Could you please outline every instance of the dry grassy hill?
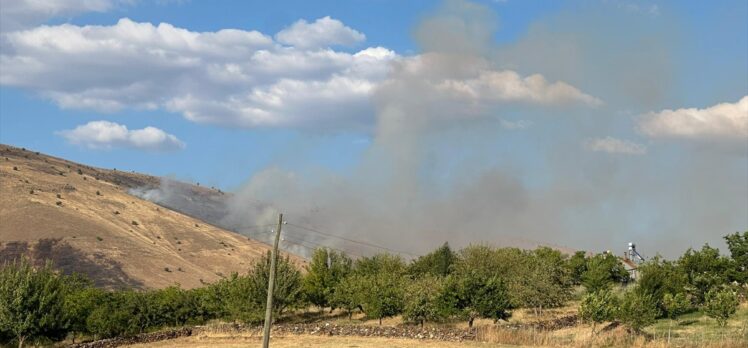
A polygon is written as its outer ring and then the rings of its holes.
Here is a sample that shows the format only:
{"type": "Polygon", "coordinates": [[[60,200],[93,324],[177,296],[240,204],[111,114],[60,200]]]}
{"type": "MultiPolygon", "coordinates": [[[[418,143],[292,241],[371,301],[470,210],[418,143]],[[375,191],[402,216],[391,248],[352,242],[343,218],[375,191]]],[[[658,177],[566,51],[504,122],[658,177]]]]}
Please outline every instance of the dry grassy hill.
{"type": "MultiPolygon", "coordinates": [[[[177,283],[186,288],[198,287],[203,283],[213,282],[234,272],[245,273],[251,261],[269,250],[269,246],[241,235],[221,229],[194,218],[128,194],[128,189],[159,185],[159,177],[91,167],[34,152],[0,144],[0,263],[26,254],[36,262],[49,259],[66,272],[83,273],[94,279],[97,285],[111,288],[127,286],[146,288],[159,288],[177,283]]],[[[217,190],[193,186],[196,194],[215,195],[217,190]]],[[[304,263],[299,257],[291,256],[299,263],[304,263]]]]}

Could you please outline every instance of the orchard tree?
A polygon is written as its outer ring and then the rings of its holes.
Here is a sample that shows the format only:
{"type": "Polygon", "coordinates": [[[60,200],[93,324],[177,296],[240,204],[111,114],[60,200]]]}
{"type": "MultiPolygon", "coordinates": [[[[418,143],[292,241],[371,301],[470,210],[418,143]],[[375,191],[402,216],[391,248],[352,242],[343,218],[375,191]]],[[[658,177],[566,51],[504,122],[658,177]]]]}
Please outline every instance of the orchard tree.
{"type": "Polygon", "coordinates": [[[713,289],[705,294],[704,312],[710,317],[716,320],[719,326],[726,326],[728,320],[737,310],[739,302],[736,294],[728,289],[713,289]]]}
{"type": "Polygon", "coordinates": [[[596,335],[595,331],[597,324],[613,320],[617,311],[618,305],[618,299],[607,287],[594,292],[589,292],[583,297],[579,307],[579,316],[583,321],[592,323],[592,333],[596,335]]]}
{"type": "Polygon", "coordinates": [[[352,274],[342,279],[336,286],[330,300],[331,305],[337,308],[341,308],[347,312],[349,320],[352,319],[353,311],[357,309],[362,310],[363,299],[366,295],[364,292],[365,278],[364,276],[352,274]]]}
{"type": "Polygon", "coordinates": [[[439,321],[445,317],[445,312],[439,302],[439,296],[444,285],[444,279],[432,275],[428,275],[413,281],[407,285],[405,293],[405,304],[403,312],[403,317],[406,321],[419,323],[422,328],[425,321],[439,321]]]}
{"type": "Polygon", "coordinates": [[[448,277],[439,300],[449,314],[463,318],[467,320],[470,328],[473,324],[475,319],[480,317],[492,319],[496,321],[509,318],[512,314],[508,311],[512,308],[507,292],[507,288],[503,281],[496,276],[487,276],[478,272],[469,271],[452,274],[448,277]]]}
{"type": "Polygon", "coordinates": [[[688,284],[686,275],[681,268],[674,263],[663,259],[657,256],[642,264],[638,269],[639,275],[636,290],[642,294],[650,295],[655,302],[658,308],[664,313],[666,312],[664,301],[664,296],[669,295],[671,296],[682,293],[688,284]]]}
{"type": "Polygon", "coordinates": [[[20,348],[29,340],[46,339],[58,339],[66,335],[66,326],[64,308],[64,302],[66,295],[66,286],[63,278],[53,270],[51,264],[35,269],[25,258],[18,261],[4,264],[0,270],[0,330],[5,331],[14,337],[20,348]]]}
{"type": "Polygon", "coordinates": [[[445,242],[442,246],[428,254],[420,257],[412,262],[408,267],[408,273],[414,277],[421,277],[427,275],[438,276],[445,277],[452,272],[454,265],[458,258],[456,253],[450,248],[448,243],[445,242]]]}
{"type": "Polygon", "coordinates": [[[741,234],[737,232],[733,234],[724,237],[730,251],[733,262],[733,269],[730,275],[731,280],[744,284],[748,282],[748,231],[741,234]]]}
{"type": "Polygon", "coordinates": [[[616,317],[620,322],[629,327],[636,333],[640,333],[642,328],[649,326],[655,322],[660,313],[652,296],[647,294],[643,294],[638,291],[627,291],[624,295],[621,301],[616,317]]]}
{"type": "Polygon", "coordinates": [[[589,292],[594,292],[608,288],[617,282],[627,282],[629,278],[629,274],[616,256],[609,253],[595,255],[588,260],[586,271],[582,274],[582,283],[589,292]]]}
{"type": "Polygon", "coordinates": [[[727,283],[731,260],[721,255],[718,249],[705,244],[701,250],[694,250],[689,248],[681,257],[678,261],[678,264],[682,269],[685,274],[689,286],[688,290],[694,297],[697,303],[703,303],[707,292],[714,288],[727,283]]]}
{"type": "Polygon", "coordinates": [[[566,263],[572,283],[575,285],[580,285],[582,282],[582,275],[586,272],[587,268],[587,261],[586,252],[582,251],[577,251],[568,259],[566,263]]]}
{"type": "Polygon", "coordinates": [[[316,306],[323,308],[331,306],[331,300],[335,289],[339,282],[351,272],[352,268],[352,261],[343,253],[330,250],[323,248],[319,248],[314,251],[311,261],[307,267],[307,273],[304,277],[303,282],[303,292],[307,301],[316,306]]]}
{"type": "Polygon", "coordinates": [[[662,310],[664,315],[670,320],[668,330],[668,343],[670,342],[671,330],[673,322],[676,318],[685,313],[691,308],[691,304],[687,297],[682,293],[674,295],[670,293],[666,293],[663,297],[662,302],[662,310]]]}
{"type": "Polygon", "coordinates": [[[360,279],[361,283],[358,289],[362,292],[360,295],[362,306],[367,317],[379,319],[380,326],[383,318],[394,316],[401,313],[404,308],[404,295],[405,278],[401,272],[387,271],[383,271],[378,273],[365,275],[360,279]]]}

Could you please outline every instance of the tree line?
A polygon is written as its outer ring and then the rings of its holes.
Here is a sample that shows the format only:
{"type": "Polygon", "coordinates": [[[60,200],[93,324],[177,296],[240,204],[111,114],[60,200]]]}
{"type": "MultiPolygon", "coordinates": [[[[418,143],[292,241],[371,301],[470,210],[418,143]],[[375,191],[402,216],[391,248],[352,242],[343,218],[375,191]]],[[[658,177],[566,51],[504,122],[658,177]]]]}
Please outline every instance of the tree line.
{"type": "MultiPolygon", "coordinates": [[[[513,309],[525,308],[537,314],[547,309],[567,305],[579,288],[584,290],[579,312],[582,319],[594,324],[617,319],[637,331],[660,318],[674,318],[685,312],[701,309],[722,323],[735,311],[739,295],[744,297],[748,275],[748,232],[725,236],[731,256],[722,256],[718,250],[706,245],[699,250],[690,249],[674,262],[655,257],[639,267],[639,279],[619,295],[612,290],[613,285],[630,283],[629,274],[616,256],[606,253],[594,255],[578,252],[570,256],[549,248],[530,250],[474,245],[455,251],[446,243],[430,253],[409,262],[396,255],[380,254],[354,260],[342,252],[317,248],[303,273],[289,258],[279,258],[273,309],[276,318],[314,306],[321,310],[342,310],[350,317],[355,313],[377,320],[398,315],[406,322],[421,325],[427,322],[466,320],[471,327],[475,319],[508,320],[513,309]]],[[[0,270],[0,343],[22,345],[27,342],[42,343],[66,339],[94,339],[137,334],[165,327],[202,324],[215,319],[255,324],[262,323],[267,292],[270,258],[269,253],[255,261],[244,276],[237,274],[200,288],[186,289],[175,286],[153,290],[105,290],[93,287],[91,281],[79,275],[62,275],[49,264],[37,268],[24,259],[4,264],[0,270]]]]}

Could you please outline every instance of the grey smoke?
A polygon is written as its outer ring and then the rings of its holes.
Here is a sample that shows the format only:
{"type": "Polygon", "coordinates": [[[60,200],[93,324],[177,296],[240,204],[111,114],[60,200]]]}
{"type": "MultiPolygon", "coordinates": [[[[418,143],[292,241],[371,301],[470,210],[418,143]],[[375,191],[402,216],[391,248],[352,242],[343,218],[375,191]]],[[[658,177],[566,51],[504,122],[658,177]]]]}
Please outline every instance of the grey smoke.
{"type": "MultiPolygon", "coordinates": [[[[347,174],[321,170],[309,164],[309,169],[285,170],[280,164],[290,161],[305,164],[308,159],[287,154],[278,164],[253,174],[242,187],[222,199],[212,221],[267,241],[270,235],[241,227],[274,224],[280,211],[293,223],[415,254],[422,254],[446,241],[458,247],[473,243],[533,247],[540,244],[595,251],[622,251],[633,240],[646,255],[661,254],[672,257],[706,242],[723,248],[722,235],[748,229],[748,148],[729,153],[668,142],[653,142],[634,132],[636,115],[673,105],[668,95],[673,87],[668,46],[679,39],[663,14],[658,25],[625,14],[599,15],[594,9],[550,18],[534,26],[520,42],[500,46],[493,43],[493,32],[500,26],[497,18],[487,7],[463,1],[448,1],[413,31],[428,68],[413,72],[407,59],[393,64],[391,76],[374,97],[378,112],[369,147],[360,162],[347,174]],[[554,107],[502,102],[477,105],[441,98],[430,81],[446,78],[465,78],[484,68],[513,68],[525,75],[542,72],[550,81],[563,80],[604,100],[605,104],[596,108],[567,105],[554,107]],[[623,136],[649,145],[644,156],[620,156],[583,150],[583,140],[619,133],[627,129],[623,136]],[[507,124],[529,125],[508,130],[507,124]]],[[[287,226],[287,237],[335,247],[364,255],[382,251],[287,226]]],[[[168,187],[160,192],[144,192],[142,196],[179,205],[195,203],[168,187]]],[[[287,242],[285,246],[303,254],[307,249],[287,242]]]]}

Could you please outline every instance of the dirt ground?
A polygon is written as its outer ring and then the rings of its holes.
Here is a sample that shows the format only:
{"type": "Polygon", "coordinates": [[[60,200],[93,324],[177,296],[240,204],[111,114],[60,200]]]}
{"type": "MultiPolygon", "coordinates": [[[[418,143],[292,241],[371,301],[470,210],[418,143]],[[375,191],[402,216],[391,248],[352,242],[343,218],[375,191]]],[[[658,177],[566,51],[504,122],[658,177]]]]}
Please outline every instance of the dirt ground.
{"type": "MultiPolygon", "coordinates": [[[[271,347],[278,348],[305,347],[358,348],[378,348],[382,347],[403,348],[409,348],[424,347],[428,348],[471,347],[520,347],[515,346],[467,341],[463,342],[448,342],[428,340],[403,339],[370,337],[326,337],[307,335],[292,335],[283,337],[272,337],[271,342],[271,347]]],[[[154,348],[161,347],[190,348],[199,348],[220,347],[224,348],[245,347],[261,347],[262,340],[260,336],[248,337],[206,337],[202,337],[190,337],[148,344],[143,344],[127,346],[133,348],[154,348]]]]}

